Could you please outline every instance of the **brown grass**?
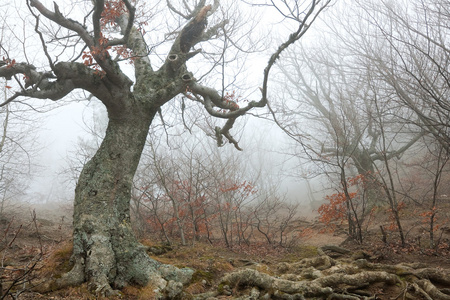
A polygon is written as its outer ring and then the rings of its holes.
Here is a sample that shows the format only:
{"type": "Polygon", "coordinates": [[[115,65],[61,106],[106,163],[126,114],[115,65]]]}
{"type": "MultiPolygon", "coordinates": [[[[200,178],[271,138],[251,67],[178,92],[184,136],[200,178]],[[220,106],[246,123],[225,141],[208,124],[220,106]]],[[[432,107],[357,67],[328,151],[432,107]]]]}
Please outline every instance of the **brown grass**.
{"type": "Polygon", "coordinates": [[[43,265],[40,271],[40,275],[47,278],[51,277],[58,278],[62,276],[62,274],[66,273],[70,271],[73,265],[70,261],[70,258],[72,254],[73,246],[72,241],[68,242],[64,242],[58,245],[43,261],[43,265]]]}

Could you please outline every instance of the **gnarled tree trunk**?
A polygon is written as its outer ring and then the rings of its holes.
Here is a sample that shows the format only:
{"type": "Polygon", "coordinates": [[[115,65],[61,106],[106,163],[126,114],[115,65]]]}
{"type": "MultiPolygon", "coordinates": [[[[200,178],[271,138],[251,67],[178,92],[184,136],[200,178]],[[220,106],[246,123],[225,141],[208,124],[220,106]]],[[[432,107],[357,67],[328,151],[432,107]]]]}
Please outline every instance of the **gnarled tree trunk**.
{"type": "Polygon", "coordinates": [[[132,231],[130,221],[130,204],[132,181],[143,149],[150,124],[156,112],[136,108],[126,110],[115,115],[109,111],[109,122],[105,137],[95,156],[83,167],[76,189],[74,209],[74,247],[73,258],[75,265],[69,276],[74,280],[81,282],[89,281],[98,292],[112,284],[118,288],[122,287],[127,283],[136,283],[144,285],[149,281],[149,272],[158,267],[157,263],[149,259],[143,247],[139,245],[132,231]]]}
{"type": "MultiPolygon", "coordinates": [[[[147,254],[144,247],[137,241],[131,227],[130,218],[130,205],[132,182],[146,139],[150,124],[156,112],[136,105],[115,113],[109,110],[109,122],[105,137],[95,156],[83,167],[76,189],[74,209],[74,247],[72,259],[74,263],[73,269],[63,277],[61,284],[78,284],[87,281],[92,289],[98,293],[107,295],[114,292],[111,287],[121,288],[128,284],[137,284],[143,286],[149,283],[161,290],[165,288],[167,282],[161,278],[173,279],[178,270],[173,267],[164,266],[150,258],[147,254]]],[[[190,271],[182,270],[185,278],[179,281],[185,281],[189,276],[190,271]]]]}

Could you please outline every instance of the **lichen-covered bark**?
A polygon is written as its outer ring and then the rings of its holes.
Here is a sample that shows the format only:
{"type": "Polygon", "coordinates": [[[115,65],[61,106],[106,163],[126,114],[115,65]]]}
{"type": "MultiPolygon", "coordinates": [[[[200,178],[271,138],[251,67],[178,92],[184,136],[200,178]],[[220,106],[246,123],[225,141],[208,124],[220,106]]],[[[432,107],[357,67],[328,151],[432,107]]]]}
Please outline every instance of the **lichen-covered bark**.
{"type": "Polygon", "coordinates": [[[189,280],[190,271],[162,265],[149,257],[144,248],[136,239],[131,229],[130,216],[130,203],[132,182],[145,142],[149,127],[156,111],[137,105],[130,106],[121,111],[109,112],[109,122],[105,137],[99,149],[92,159],[85,165],[77,183],[74,210],[74,232],[73,241],[74,247],[72,259],[74,263],[73,269],[60,280],[60,284],[78,284],[87,281],[92,289],[97,293],[105,295],[113,294],[115,289],[119,289],[129,284],[135,284],[143,286],[150,284],[161,291],[166,287],[168,280],[183,281],[181,284],[189,280]]]}
{"type": "Polygon", "coordinates": [[[155,112],[136,109],[123,111],[121,115],[111,116],[109,122],[105,137],[98,151],[83,169],[76,187],[74,210],[74,247],[73,258],[75,265],[72,271],[67,277],[79,282],[88,281],[97,292],[101,292],[105,289],[109,289],[111,284],[118,288],[122,287],[128,283],[147,284],[150,274],[158,267],[157,263],[148,259],[144,249],[136,240],[131,230],[129,205],[132,182],[147,135],[149,126],[154,116],[155,112]]]}

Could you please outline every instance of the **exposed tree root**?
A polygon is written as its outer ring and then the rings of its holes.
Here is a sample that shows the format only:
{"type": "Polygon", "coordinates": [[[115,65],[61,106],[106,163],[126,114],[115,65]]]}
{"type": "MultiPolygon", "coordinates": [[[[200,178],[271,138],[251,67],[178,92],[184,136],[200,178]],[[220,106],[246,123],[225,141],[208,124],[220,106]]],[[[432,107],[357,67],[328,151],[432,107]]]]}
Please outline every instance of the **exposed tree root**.
{"type": "MultiPolygon", "coordinates": [[[[450,286],[450,271],[438,268],[429,268],[425,265],[420,263],[391,265],[372,263],[365,259],[353,259],[348,257],[357,257],[349,252],[345,254],[347,258],[334,259],[320,252],[320,256],[304,259],[294,263],[280,263],[271,268],[256,264],[249,268],[241,269],[225,275],[215,290],[196,295],[191,295],[193,300],[212,300],[225,296],[229,299],[240,299],[244,300],[259,299],[328,299],[356,300],[385,299],[382,295],[388,290],[390,295],[395,294],[391,299],[407,299],[450,300],[450,290],[444,287],[450,286]]],[[[155,292],[155,299],[183,299],[185,294],[183,288],[191,281],[193,270],[189,269],[179,269],[173,266],[158,263],[147,256],[143,257],[139,256],[139,261],[143,269],[148,270],[148,284],[155,292]]],[[[45,291],[60,289],[69,286],[79,285],[85,281],[98,295],[109,297],[120,294],[115,288],[122,288],[116,284],[111,285],[105,277],[103,281],[97,277],[95,282],[90,282],[85,276],[85,264],[81,261],[77,262],[70,272],[51,282],[43,283],[38,290],[45,291]]]]}
{"type": "MultiPolygon", "coordinates": [[[[157,299],[175,299],[182,295],[184,285],[190,282],[194,270],[186,268],[180,269],[171,265],[160,264],[147,256],[141,261],[143,266],[147,266],[147,286],[150,286],[154,289],[157,299]],[[148,261],[156,267],[150,266],[148,261]]],[[[59,278],[43,282],[36,287],[35,291],[43,293],[56,290],[60,290],[70,286],[77,286],[86,282],[84,264],[80,263],[76,263],[70,272],[64,274],[59,278]]],[[[87,282],[89,289],[98,296],[105,297],[120,296],[120,291],[113,289],[107,278],[99,276],[100,277],[93,277],[87,282]]]]}
{"type": "Polygon", "coordinates": [[[333,287],[337,287],[341,285],[345,285],[353,287],[363,287],[374,282],[385,282],[388,284],[394,284],[400,281],[396,275],[378,271],[374,272],[363,272],[351,275],[335,274],[323,277],[310,281],[292,281],[278,278],[250,269],[245,269],[240,271],[228,274],[223,278],[223,283],[232,287],[243,286],[247,286],[256,287],[265,291],[277,291],[278,293],[294,295],[298,294],[307,297],[320,297],[332,295],[334,292],[333,287]]]}
{"type": "MultiPolygon", "coordinates": [[[[437,286],[450,286],[450,274],[448,270],[428,268],[421,264],[408,264],[388,265],[371,263],[364,259],[353,260],[349,259],[334,260],[322,252],[320,256],[299,261],[295,263],[280,263],[271,274],[264,273],[254,269],[242,269],[225,275],[222,279],[217,291],[196,295],[193,299],[214,299],[219,295],[231,296],[235,299],[341,299],[349,300],[370,299],[380,299],[379,297],[386,289],[390,289],[398,294],[397,299],[419,299],[450,300],[447,289],[441,289],[437,286]]],[[[349,254],[345,249],[337,247],[329,247],[325,250],[349,254]]]]}
{"type": "Polygon", "coordinates": [[[445,294],[440,291],[436,286],[431,283],[431,281],[423,279],[424,280],[417,280],[417,284],[423,291],[425,293],[431,297],[431,299],[438,300],[450,300],[450,295],[445,294]]]}

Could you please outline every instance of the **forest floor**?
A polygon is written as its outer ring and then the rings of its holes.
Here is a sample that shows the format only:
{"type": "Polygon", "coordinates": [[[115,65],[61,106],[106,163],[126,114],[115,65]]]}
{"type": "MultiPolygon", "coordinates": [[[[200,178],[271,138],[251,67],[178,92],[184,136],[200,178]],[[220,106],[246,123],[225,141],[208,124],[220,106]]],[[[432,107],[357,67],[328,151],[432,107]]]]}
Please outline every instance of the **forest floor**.
{"type": "MultiPolygon", "coordinates": [[[[343,253],[333,251],[325,253],[333,259],[339,260],[364,258],[371,263],[383,265],[392,265],[421,263],[429,268],[435,268],[450,276],[450,224],[447,220],[436,233],[436,238],[440,238],[440,244],[436,251],[427,248],[428,234],[416,212],[410,211],[402,215],[407,241],[407,247],[401,247],[395,232],[388,232],[387,243],[383,243],[379,225],[387,227],[390,222],[385,213],[377,214],[369,227],[362,244],[347,238],[344,225],[338,227],[333,232],[325,231],[326,227],[313,218],[297,222],[295,226],[302,229],[304,233],[291,247],[273,246],[263,242],[246,246],[235,246],[230,249],[221,243],[213,244],[200,242],[187,246],[165,246],[149,239],[143,239],[143,244],[149,246],[149,255],[160,262],[182,267],[189,267],[195,270],[191,285],[186,287],[186,292],[195,295],[218,289],[225,274],[248,268],[268,275],[283,278],[277,271],[304,260],[320,256],[329,244],[351,251],[343,253]]],[[[0,276],[3,293],[10,293],[9,299],[95,299],[85,286],[71,288],[45,293],[40,293],[30,290],[30,285],[37,285],[68,269],[71,249],[71,210],[68,205],[24,205],[0,216],[0,253],[1,257],[0,276]]],[[[375,284],[370,288],[376,291],[376,296],[367,299],[405,299],[404,287],[375,284]]],[[[123,290],[123,299],[150,299],[142,289],[130,287],[123,290]]],[[[213,299],[237,299],[238,291],[218,294],[213,299]]],[[[443,211],[450,215],[450,202],[443,211]]],[[[425,295],[412,299],[427,299],[425,295]]],[[[327,299],[318,297],[310,299],[327,299]]]]}

